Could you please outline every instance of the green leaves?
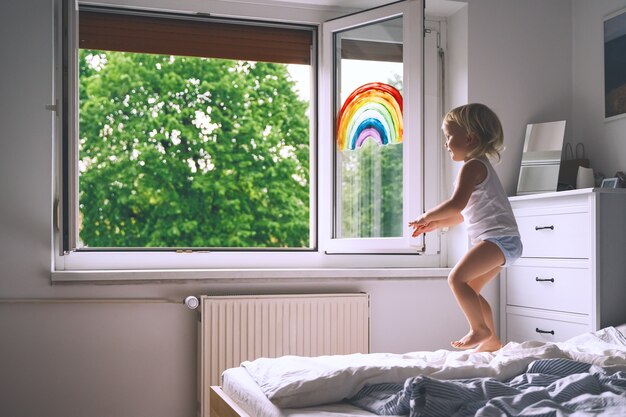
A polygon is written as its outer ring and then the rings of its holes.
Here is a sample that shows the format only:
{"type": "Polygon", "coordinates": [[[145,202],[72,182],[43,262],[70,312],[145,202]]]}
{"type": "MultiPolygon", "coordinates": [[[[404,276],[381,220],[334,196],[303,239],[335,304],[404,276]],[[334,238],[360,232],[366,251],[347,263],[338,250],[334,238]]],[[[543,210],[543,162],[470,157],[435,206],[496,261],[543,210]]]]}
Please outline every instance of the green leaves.
{"type": "Polygon", "coordinates": [[[80,137],[79,164],[80,237],[86,247],[216,247],[241,248],[264,247],[309,247],[309,135],[308,104],[297,97],[285,65],[101,51],[80,50],[80,137]]]}

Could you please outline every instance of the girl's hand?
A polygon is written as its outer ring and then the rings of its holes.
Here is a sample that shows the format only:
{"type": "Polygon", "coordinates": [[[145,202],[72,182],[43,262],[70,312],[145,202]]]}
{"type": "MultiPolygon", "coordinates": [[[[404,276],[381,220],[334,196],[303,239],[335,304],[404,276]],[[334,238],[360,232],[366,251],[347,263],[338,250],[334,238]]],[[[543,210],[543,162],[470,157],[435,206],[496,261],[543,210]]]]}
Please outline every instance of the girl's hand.
{"type": "Polygon", "coordinates": [[[421,217],[409,223],[409,227],[413,227],[414,229],[413,234],[412,232],[412,237],[416,237],[421,234],[430,232],[438,228],[438,221],[433,221],[429,222],[425,220],[421,217]]]}

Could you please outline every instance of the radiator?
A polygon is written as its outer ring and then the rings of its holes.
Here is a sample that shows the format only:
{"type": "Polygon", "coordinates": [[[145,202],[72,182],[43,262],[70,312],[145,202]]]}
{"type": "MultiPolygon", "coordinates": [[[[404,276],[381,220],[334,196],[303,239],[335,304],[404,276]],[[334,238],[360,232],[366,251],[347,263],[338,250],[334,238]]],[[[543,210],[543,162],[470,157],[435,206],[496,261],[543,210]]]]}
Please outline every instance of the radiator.
{"type": "Polygon", "coordinates": [[[211,385],[220,385],[221,373],[228,368],[239,366],[241,362],[262,357],[276,357],[286,355],[313,356],[356,353],[369,353],[369,295],[361,293],[341,294],[256,295],[240,296],[201,296],[201,315],[199,345],[200,379],[199,388],[200,408],[204,417],[209,417],[209,389],[211,385]]]}

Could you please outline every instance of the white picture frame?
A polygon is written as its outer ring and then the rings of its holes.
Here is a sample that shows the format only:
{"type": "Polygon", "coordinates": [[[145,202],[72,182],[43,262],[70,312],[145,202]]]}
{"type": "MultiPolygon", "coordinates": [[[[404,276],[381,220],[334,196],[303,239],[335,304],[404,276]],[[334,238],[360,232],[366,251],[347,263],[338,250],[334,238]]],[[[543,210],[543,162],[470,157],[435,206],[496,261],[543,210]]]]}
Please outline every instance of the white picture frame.
{"type": "Polygon", "coordinates": [[[617,177],[612,177],[610,178],[605,178],[602,180],[600,188],[618,188],[619,178],[617,177]]]}

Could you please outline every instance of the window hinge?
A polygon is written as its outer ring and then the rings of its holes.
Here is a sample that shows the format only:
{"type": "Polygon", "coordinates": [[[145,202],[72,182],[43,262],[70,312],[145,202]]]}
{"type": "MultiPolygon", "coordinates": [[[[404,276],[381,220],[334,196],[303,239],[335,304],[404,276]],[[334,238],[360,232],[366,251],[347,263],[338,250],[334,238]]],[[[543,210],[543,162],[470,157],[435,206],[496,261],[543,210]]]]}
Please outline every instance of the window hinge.
{"type": "Polygon", "coordinates": [[[59,200],[55,198],[53,205],[53,228],[58,232],[60,229],[60,219],[61,221],[60,214],[60,207],[59,200]]]}
{"type": "Polygon", "coordinates": [[[58,108],[59,108],[58,104],[58,100],[56,100],[54,104],[49,104],[45,106],[45,109],[49,111],[53,112],[56,114],[58,114],[58,108]]]}

